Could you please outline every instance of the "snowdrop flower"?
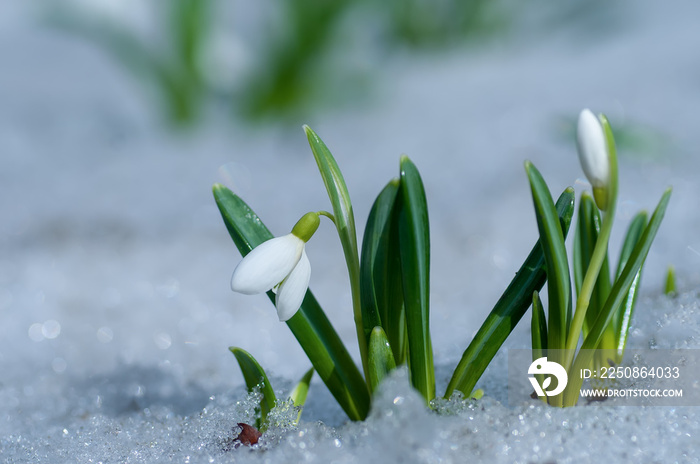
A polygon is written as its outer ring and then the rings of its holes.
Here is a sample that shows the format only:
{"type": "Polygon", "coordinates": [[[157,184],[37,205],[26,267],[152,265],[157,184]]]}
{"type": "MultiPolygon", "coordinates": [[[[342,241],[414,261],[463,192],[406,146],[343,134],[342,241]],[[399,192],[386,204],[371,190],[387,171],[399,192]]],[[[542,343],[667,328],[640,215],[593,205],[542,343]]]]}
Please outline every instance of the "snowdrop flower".
{"type": "Polygon", "coordinates": [[[310,278],[310,264],[305,251],[305,245],[318,228],[320,221],[318,213],[307,213],[297,223],[290,234],[268,240],[252,250],[238,265],[232,274],[231,285],[232,290],[244,294],[257,294],[272,290],[276,292],[276,304],[279,320],[283,322],[289,320],[297,311],[301,305],[308,287],[310,278]]]}
{"type": "Polygon", "coordinates": [[[597,117],[589,109],[584,109],[579,116],[577,132],[577,143],[579,158],[584,172],[592,186],[594,198],[599,208],[604,211],[608,205],[610,185],[610,156],[608,152],[606,137],[602,125],[597,117]]]}

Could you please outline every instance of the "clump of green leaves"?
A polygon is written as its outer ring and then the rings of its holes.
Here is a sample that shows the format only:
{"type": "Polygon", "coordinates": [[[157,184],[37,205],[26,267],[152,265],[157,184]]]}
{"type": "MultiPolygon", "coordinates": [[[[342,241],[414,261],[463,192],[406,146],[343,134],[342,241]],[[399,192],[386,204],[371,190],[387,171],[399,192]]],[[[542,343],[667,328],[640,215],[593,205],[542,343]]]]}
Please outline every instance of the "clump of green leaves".
{"type": "Polygon", "coordinates": [[[574,306],[569,265],[563,236],[549,190],[539,171],[528,161],[525,167],[530,183],[540,237],[547,265],[549,307],[546,315],[538,293],[533,293],[532,336],[533,361],[548,353],[549,360],[561,364],[568,372],[569,381],[563,393],[546,399],[549,403],[558,406],[571,406],[577,403],[582,380],[579,370],[620,364],[624,355],[629,329],[637,298],[643,264],[663,218],[671,193],[669,188],[663,195],[650,219],[645,211],[638,213],[629,225],[615,271],[611,277],[608,253],[608,244],[616,209],[618,185],[617,162],[613,133],[606,118],[601,115],[598,119],[585,109],[579,121],[579,152],[584,170],[593,187],[593,196],[585,192],[581,196],[575,239],[573,259],[574,281],[577,295],[574,306]],[[582,336],[583,342],[577,351],[582,336]]]}
{"type": "MultiPolygon", "coordinates": [[[[352,203],[342,174],[328,147],[313,130],[304,128],[332,207],[332,212],[307,213],[315,222],[310,230],[297,224],[292,231],[291,244],[302,249],[316,229],[320,215],[330,218],[336,227],[348,269],[356,331],[362,365],[359,370],[316,299],[307,288],[308,280],[293,277],[296,262],[279,274],[283,280],[274,287],[264,272],[253,271],[267,280],[268,296],[279,304],[287,279],[298,279],[304,296],[296,313],[279,313],[302,346],[312,365],[350,419],[363,420],[369,412],[371,396],[390,371],[405,364],[411,384],[429,405],[437,403],[429,311],[430,273],[430,233],[427,203],[422,180],[416,167],[407,156],[400,157],[399,176],[390,180],[378,195],[370,211],[360,248],[357,239],[352,203]]],[[[577,296],[575,308],[568,260],[564,243],[574,212],[574,190],[568,187],[555,203],[540,172],[529,162],[525,164],[532,191],[540,238],[466,349],[442,397],[449,399],[456,393],[467,398],[479,395],[472,391],[481,375],[528,308],[532,305],[532,343],[534,360],[548,354],[571,373],[595,364],[621,362],[637,295],[642,266],[658,229],[671,194],[667,191],[649,220],[644,212],[635,216],[628,230],[614,276],[611,280],[607,247],[617,202],[617,164],[612,133],[605,117],[594,123],[593,143],[585,136],[579,141],[580,151],[597,153],[598,158],[581,158],[595,195],[582,194],[574,249],[574,279],[577,296]],[[538,295],[546,280],[549,306],[547,314],[538,295]],[[583,333],[582,351],[575,351],[583,333]],[[593,351],[604,355],[593,359],[593,351]]],[[[243,256],[274,237],[258,216],[234,193],[218,184],[212,189],[227,229],[243,256]]],[[[249,389],[262,388],[260,424],[264,427],[265,417],[277,400],[264,371],[249,353],[232,347],[249,389]]],[[[581,383],[574,375],[562,395],[548,398],[553,405],[568,406],[576,404],[581,383]]],[[[307,372],[298,389],[302,394],[293,394],[294,404],[303,405],[312,371],[307,372]]],[[[251,269],[252,256],[244,269],[251,269]]],[[[241,278],[238,268],[233,278],[241,278]]]]}
{"type": "MultiPolygon", "coordinates": [[[[300,308],[286,323],[304,350],[314,368],[350,419],[363,420],[369,412],[371,395],[391,370],[403,364],[407,367],[411,384],[423,397],[428,405],[436,396],[436,391],[431,336],[429,326],[430,256],[430,235],[427,203],[422,180],[414,163],[406,156],[401,157],[398,176],[388,182],[375,201],[368,218],[361,249],[358,245],[352,204],[343,176],[329,149],[315,132],[304,127],[332,206],[332,213],[322,213],[332,219],[338,233],[348,269],[357,337],[362,363],[361,370],[356,366],[340,338],[311,292],[307,291],[300,308]]],[[[447,399],[458,390],[466,398],[472,396],[474,386],[499,348],[530,306],[533,292],[540,290],[546,280],[545,259],[542,245],[535,243],[531,252],[465,352],[455,371],[444,395],[447,399]]],[[[218,184],[212,190],[229,233],[243,256],[273,237],[262,221],[244,201],[228,189],[218,184]]],[[[250,389],[263,382],[262,420],[276,400],[263,370],[250,354],[232,347],[250,389]]],[[[566,189],[557,201],[555,213],[561,234],[566,235],[573,213],[574,190],[566,189]]],[[[267,294],[274,303],[276,294],[271,290],[267,294]]]]}

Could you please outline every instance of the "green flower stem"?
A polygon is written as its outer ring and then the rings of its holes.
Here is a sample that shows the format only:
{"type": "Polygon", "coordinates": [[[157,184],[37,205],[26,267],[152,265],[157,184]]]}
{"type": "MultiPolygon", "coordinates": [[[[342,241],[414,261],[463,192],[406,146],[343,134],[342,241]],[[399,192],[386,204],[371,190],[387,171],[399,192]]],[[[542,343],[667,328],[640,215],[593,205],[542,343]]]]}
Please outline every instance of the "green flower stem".
{"type": "Polygon", "coordinates": [[[331,220],[332,221],[334,225],[336,225],[336,221],[335,217],[332,213],[325,211],[319,211],[315,213],[320,216],[324,216],[331,220]]]}
{"type": "Polygon", "coordinates": [[[609,123],[605,117],[601,115],[601,123],[605,133],[610,163],[610,177],[607,195],[607,202],[608,208],[605,213],[598,238],[586,273],[583,280],[577,299],[576,308],[568,334],[566,342],[566,361],[564,365],[567,370],[571,366],[574,352],[577,346],[593,290],[601,268],[607,255],[608,245],[616,209],[618,189],[618,166],[614,139],[609,123]]]}
{"type": "Polygon", "coordinates": [[[354,252],[352,258],[346,253],[347,264],[351,287],[351,293],[354,318],[362,362],[365,379],[369,379],[368,345],[368,341],[364,333],[364,328],[362,316],[360,285],[360,272],[359,257],[357,247],[357,243],[355,240],[354,245],[354,252]]]}

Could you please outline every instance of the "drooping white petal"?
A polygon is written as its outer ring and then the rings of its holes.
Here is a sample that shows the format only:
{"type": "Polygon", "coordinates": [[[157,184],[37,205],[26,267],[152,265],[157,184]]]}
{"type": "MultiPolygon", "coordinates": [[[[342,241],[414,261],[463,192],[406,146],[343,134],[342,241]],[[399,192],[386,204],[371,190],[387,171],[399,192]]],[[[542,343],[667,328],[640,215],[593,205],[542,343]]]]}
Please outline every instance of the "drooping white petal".
{"type": "Polygon", "coordinates": [[[577,142],[579,158],[585,175],[594,187],[607,187],[609,182],[610,168],[610,161],[608,156],[606,140],[602,125],[596,116],[589,109],[584,109],[580,114],[578,122],[577,135],[577,142]]]}
{"type": "Polygon", "coordinates": [[[304,247],[304,242],[292,234],[271,239],[261,244],[244,257],[233,272],[231,283],[232,290],[245,294],[255,294],[268,291],[285,279],[298,263],[302,255],[304,247]]]}
{"type": "Polygon", "coordinates": [[[304,250],[298,263],[286,279],[282,283],[278,289],[276,300],[276,304],[279,320],[283,322],[291,318],[301,306],[309,284],[311,270],[309,260],[304,250]]]}

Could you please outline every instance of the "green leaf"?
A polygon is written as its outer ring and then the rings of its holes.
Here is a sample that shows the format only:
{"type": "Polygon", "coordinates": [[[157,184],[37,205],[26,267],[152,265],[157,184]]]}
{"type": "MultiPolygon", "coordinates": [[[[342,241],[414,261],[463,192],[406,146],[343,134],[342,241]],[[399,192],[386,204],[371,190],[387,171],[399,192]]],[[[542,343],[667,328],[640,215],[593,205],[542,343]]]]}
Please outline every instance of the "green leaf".
{"type": "Polygon", "coordinates": [[[398,179],[393,179],[382,191],[377,198],[370,212],[365,230],[362,246],[360,273],[363,320],[365,334],[368,340],[373,327],[379,326],[383,327],[392,349],[394,358],[399,365],[405,361],[405,344],[406,332],[405,313],[403,309],[403,295],[398,230],[398,215],[395,206],[400,183],[398,179]]]}
{"type": "Polygon", "coordinates": [[[670,188],[665,191],[650,220],[622,271],[616,281],[604,306],[589,333],[585,338],[570,370],[570,381],[564,393],[564,406],[573,406],[577,403],[582,380],[579,376],[572,374],[589,365],[606,327],[611,322],[615,309],[620,306],[629,293],[630,288],[637,277],[663,219],[671,194],[670,188]]]}
{"type": "MultiPolygon", "coordinates": [[[[547,328],[544,309],[543,307],[537,291],[533,292],[533,301],[531,327],[532,353],[532,358],[533,362],[539,358],[547,356],[547,328]]],[[[534,374],[539,384],[542,385],[545,377],[543,374],[534,374]]],[[[547,398],[543,397],[542,399],[546,404],[547,398]]]]}
{"type": "Polygon", "coordinates": [[[429,282],[430,248],[429,223],[426,199],[422,181],[416,167],[406,156],[402,156],[400,163],[399,239],[407,333],[409,371],[412,384],[423,396],[427,403],[435,397],[435,383],[432,347],[429,326],[429,282]]]}
{"type": "Polygon", "coordinates": [[[565,347],[569,321],[571,320],[571,288],[567,255],[563,236],[555,206],[546,183],[537,169],[529,161],[524,164],[530,182],[540,238],[546,263],[548,287],[548,346],[550,350],[560,349],[565,347]]]}
{"type": "MultiPolygon", "coordinates": [[[[643,268],[643,263],[634,279],[627,295],[620,307],[615,311],[613,316],[612,325],[616,338],[616,363],[620,364],[623,357],[627,341],[628,334],[637,300],[639,285],[643,268]]],[[[620,278],[619,277],[641,237],[648,220],[647,212],[640,212],[634,218],[628,228],[623,245],[618,263],[618,268],[616,272],[616,278],[620,278]]]]}
{"type": "MultiPolygon", "coordinates": [[[[355,420],[364,420],[369,410],[369,394],[363,378],[335,330],[311,292],[307,291],[300,310],[286,323],[299,342],[317,372],[350,419],[355,420]]],[[[212,188],[215,198],[225,224],[234,242],[243,256],[249,253],[252,249],[273,236],[254,212],[246,203],[224,186],[217,184],[212,188]]],[[[275,296],[270,290],[267,295],[273,303],[275,296]]]]}
{"type": "Polygon", "coordinates": [[[533,360],[538,359],[543,356],[547,349],[547,327],[546,318],[542,304],[537,291],[533,292],[533,307],[531,323],[532,354],[533,360]]]}
{"type": "Polygon", "coordinates": [[[574,235],[573,258],[574,284],[577,294],[579,293],[582,285],[585,272],[583,268],[583,252],[582,248],[583,246],[581,236],[580,227],[576,227],[574,235]]]}
{"type": "MultiPolygon", "coordinates": [[[[301,408],[304,406],[306,401],[310,385],[311,380],[314,372],[314,368],[310,368],[304,375],[299,382],[292,391],[289,396],[295,406],[301,408]]],[[[295,424],[296,425],[298,424],[302,414],[302,410],[300,408],[295,424]]]]}
{"type": "Polygon", "coordinates": [[[356,231],[352,206],[348,190],[341,172],[329,149],[316,133],[309,127],[304,124],[304,129],[324,183],[333,209],[334,219],[345,257],[349,275],[353,305],[353,311],[362,363],[367,376],[367,341],[363,324],[362,317],[360,290],[360,266],[356,231]]]}
{"type": "MultiPolygon", "coordinates": [[[[538,240],[517,273],[495,305],[464,353],[447,387],[445,398],[449,398],[456,389],[469,396],[477,382],[495,355],[532,303],[533,292],[540,291],[546,280],[545,260],[541,246],[538,240]]],[[[563,234],[567,234],[573,216],[575,195],[572,188],[567,188],[557,200],[556,207],[563,234]]]]}
{"type": "Polygon", "coordinates": [[[369,346],[369,372],[368,383],[371,391],[375,391],[377,387],[383,380],[391,370],[395,369],[396,365],[390,344],[384,331],[381,327],[377,326],[371,331],[369,346]]]}
{"type": "Polygon", "coordinates": [[[248,391],[251,392],[257,387],[263,395],[260,402],[260,417],[256,419],[256,427],[260,430],[266,428],[266,420],[268,414],[276,404],[276,396],[272,387],[264,370],[250,353],[240,348],[234,347],[228,348],[234,355],[237,360],[244,378],[248,391]]]}
{"type": "Polygon", "coordinates": [[[647,225],[648,215],[645,211],[641,211],[634,217],[629,226],[624,239],[615,275],[615,279],[618,279],[630,257],[644,230],[647,225]]]}

